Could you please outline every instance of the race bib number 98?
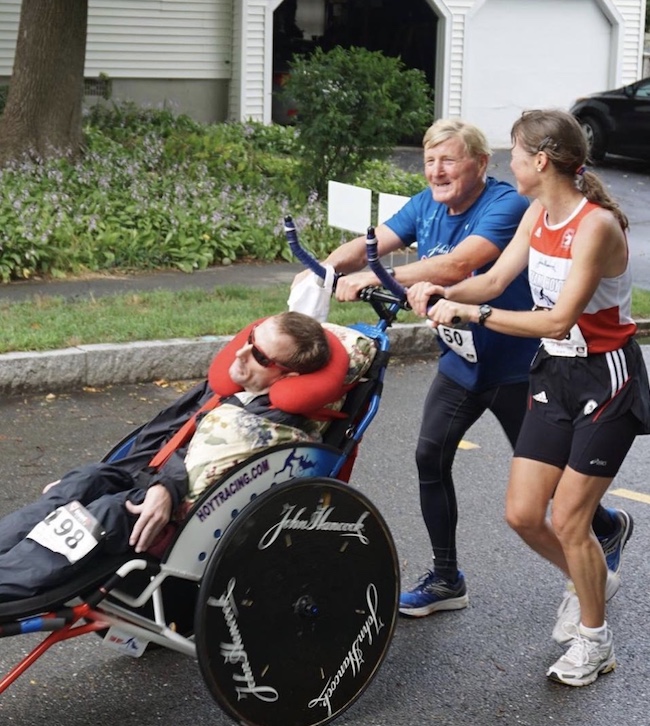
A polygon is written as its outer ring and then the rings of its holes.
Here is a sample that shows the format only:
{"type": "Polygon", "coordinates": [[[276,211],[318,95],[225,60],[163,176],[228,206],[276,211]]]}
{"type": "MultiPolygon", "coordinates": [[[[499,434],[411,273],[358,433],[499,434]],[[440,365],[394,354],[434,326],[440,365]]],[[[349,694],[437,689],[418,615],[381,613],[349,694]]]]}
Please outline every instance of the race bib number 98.
{"type": "Polygon", "coordinates": [[[92,551],[105,535],[98,521],[77,501],[73,501],[56,509],[34,527],[26,537],[31,539],[47,549],[65,556],[72,565],[80,560],[92,551]]]}

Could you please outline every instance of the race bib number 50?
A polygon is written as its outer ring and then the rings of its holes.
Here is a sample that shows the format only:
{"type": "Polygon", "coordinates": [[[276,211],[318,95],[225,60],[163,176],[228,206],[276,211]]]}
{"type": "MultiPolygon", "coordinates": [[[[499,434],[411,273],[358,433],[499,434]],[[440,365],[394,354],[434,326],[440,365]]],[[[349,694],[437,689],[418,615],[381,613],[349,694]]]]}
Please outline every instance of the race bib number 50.
{"type": "Polygon", "coordinates": [[[73,564],[89,554],[99,543],[105,534],[100,524],[91,513],[86,510],[78,501],[73,501],[56,509],[34,527],[27,537],[49,550],[63,555],[73,564]]]}
{"type": "Polygon", "coordinates": [[[471,329],[465,329],[438,325],[437,329],[441,340],[451,349],[457,354],[472,363],[478,363],[478,358],[471,329]]]}

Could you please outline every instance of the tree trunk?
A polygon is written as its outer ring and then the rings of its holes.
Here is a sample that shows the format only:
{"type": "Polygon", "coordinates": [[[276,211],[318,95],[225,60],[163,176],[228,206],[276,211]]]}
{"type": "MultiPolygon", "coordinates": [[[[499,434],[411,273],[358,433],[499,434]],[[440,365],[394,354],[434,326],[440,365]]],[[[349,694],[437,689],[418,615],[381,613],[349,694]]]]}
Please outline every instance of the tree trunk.
{"type": "Polygon", "coordinates": [[[23,0],[22,5],[13,72],[4,113],[0,119],[0,165],[27,154],[33,158],[44,158],[55,155],[77,156],[81,146],[83,85],[87,27],[88,0],[23,0]]]}

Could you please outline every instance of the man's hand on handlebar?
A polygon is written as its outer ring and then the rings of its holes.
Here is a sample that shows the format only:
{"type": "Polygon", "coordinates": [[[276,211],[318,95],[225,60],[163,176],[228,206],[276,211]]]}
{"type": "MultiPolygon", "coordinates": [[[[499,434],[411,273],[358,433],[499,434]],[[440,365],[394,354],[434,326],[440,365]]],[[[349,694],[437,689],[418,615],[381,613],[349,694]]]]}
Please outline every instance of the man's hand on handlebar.
{"type": "Polygon", "coordinates": [[[434,327],[439,325],[452,326],[458,326],[470,322],[477,322],[478,317],[477,312],[477,306],[441,299],[432,306],[426,316],[431,320],[434,327]]]}
{"type": "Polygon", "coordinates": [[[456,326],[472,321],[472,316],[476,310],[476,306],[458,303],[444,299],[445,288],[428,282],[418,282],[407,289],[407,301],[415,313],[421,317],[428,317],[432,322],[434,328],[439,325],[456,326]]]}
{"type": "Polygon", "coordinates": [[[407,291],[407,300],[413,311],[420,317],[426,317],[428,313],[428,309],[431,305],[430,301],[431,297],[444,297],[445,288],[441,286],[428,282],[418,282],[409,287],[407,291]]]}
{"type": "Polygon", "coordinates": [[[349,302],[359,300],[359,292],[366,287],[377,286],[381,285],[374,273],[365,271],[342,276],[338,279],[335,293],[336,299],[342,302],[349,302]]]}

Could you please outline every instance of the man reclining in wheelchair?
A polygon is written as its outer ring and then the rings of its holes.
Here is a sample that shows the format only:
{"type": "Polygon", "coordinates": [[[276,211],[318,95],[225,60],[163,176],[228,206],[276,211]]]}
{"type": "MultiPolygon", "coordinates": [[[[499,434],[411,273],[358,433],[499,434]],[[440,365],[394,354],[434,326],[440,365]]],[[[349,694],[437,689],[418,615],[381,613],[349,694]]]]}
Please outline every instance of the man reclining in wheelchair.
{"type": "MultiPolygon", "coordinates": [[[[114,555],[152,552],[161,556],[170,538],[162,536],[171,520],[181,520],[203,493],[229,469],[254,452],[280,444],[319,441],[323,422],[332,416],[324,407],[340,400],[349,387],[351,359],[343,346],[336,335],[308,316],[289,311],[259,321],[242,330],[214,360],[207,378],[149,421],[117,453],[102,462],[74,469],[46,489],[39,499],[0,520],[0,602],[28,598],[66,582],[96,554],[114,555]]],[[[374,347],[368,340],[365,351],[353,350],[353,365],[367,369],[374,347]]]]}
{"type": "Polygon", "coordinates": [[[387,524],[368,498],[347,483],[360,441],[378,409],[391,344],[386,333],[400,304],[383,293],[374,310],[381,313],[378,325],[334,326],[292,311],[254,322],[238,333],[214,358],[206,379],[112,449],[102,462],[71,471],[44,491],[39,500],[0,520],[0,638],[37,632],[50,633],[0,680],[0,694],[54,644],[89,633],[103,634],[105,644],[127,655],[139,657],[150,643],[197,658],[204,681],[214,698],[237,722],[258,726],[323,726],[349,707],[367,687],[385,657],[397,622],[400,562],[387,524]]]}

